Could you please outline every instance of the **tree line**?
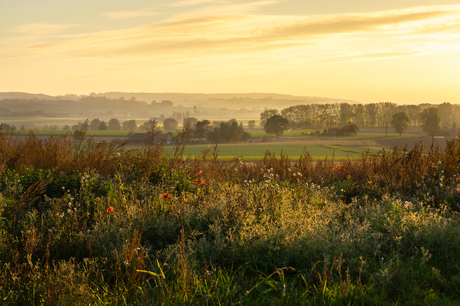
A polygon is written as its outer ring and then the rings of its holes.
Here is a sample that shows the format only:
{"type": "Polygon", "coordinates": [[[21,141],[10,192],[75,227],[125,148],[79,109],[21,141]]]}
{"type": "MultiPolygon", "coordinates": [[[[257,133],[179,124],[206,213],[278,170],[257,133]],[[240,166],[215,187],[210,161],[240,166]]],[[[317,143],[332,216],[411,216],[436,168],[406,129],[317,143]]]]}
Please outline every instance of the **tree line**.
{"type": "Polygon", "coordinates": [[[456,127],[460,120],[460,105],[447,102],[434,106],[430,104],[410,105],[400,105],[390,102],[378,102],[380,103],[360,104],[339,103],[331,104],[316,104],[291,106],[280,111],[276,109],[268,109],[260,114],[260,125],[263,127],[269,118],[278,114],[289,121],[289,128],[302,129],[332,129],[341,127],[352,124],[361,128],[368,127],[392,127],[399,131],[404,130],[409,126],[421,126],[426,133],[439,132],[442,128],[448,130],[456,127]],[[394,114],[400,114],[394,119],[394,114]],[[407,122],[404,125],[401,121],[407,122]]]}

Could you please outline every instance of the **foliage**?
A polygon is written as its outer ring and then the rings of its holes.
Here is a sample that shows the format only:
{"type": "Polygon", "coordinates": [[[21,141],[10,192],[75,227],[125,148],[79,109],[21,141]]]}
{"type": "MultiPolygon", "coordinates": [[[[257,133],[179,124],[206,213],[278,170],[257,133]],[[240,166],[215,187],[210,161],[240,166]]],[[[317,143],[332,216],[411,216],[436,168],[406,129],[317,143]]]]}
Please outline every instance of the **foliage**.
{"type": "Polygon", "coordinates": [[[201,121],[197,121],[195,125],[195,127],[193,131],[193,136],[201,139],[206,137],[209,130],[210,130],[211,126],[211,122],[208,120],[203,120],[201,121]]]}
{"type": "MultiPolygon", "coordinates": [[[[460,266],[456,263],[460,253],[459,193],[460,185],[460,140],[451,140],[443,151],[433,147],[425,155],[422,145],[409,152],[402,150],[363,155],[360,159],[313,161],[306,152],[298,161],[268,153],[259,163],[246,163],[237,158],[230,162],[206,161],[207,152],[191,161],[184,161],[180,149],[187,134],[179,134],[176,155],[164,157],[162,147],[150,146],[126,152],[104,143],[78,142],[64,136],[44,141],[31,135],[24,141],[16,141],[13,134],[1,133],[0,139],[0,297],[4,305],[53,305],[70,304],[115,305],[119,303],[131,305],[226,304],[267,305],[423,305],[427,304],[454,305],[460,298],[460,266]]],[[[217,147],[212,155],[217,156],[217,147]]]]}
{"type": "Polygon", "coordinates": [[[439,116],[437,108],[427,108],[422,111],[420,115],[420,125],[423,131],[429,135],[435,134],[439,132],[440,128],[440,116],[439,116]]]}
{"type": "Polygon", "coordinates": [[[279,115],[279,111],[276,109],[267,109],[262,113],[260,115],[260,126],[264,127],[265,125],[265,124],[269,118],[275,115],[279,115]]]}
{"type": "Polygon", "coordinates": [[[358,130],[359,132],[359,127],[355,124],[348,124],[344,126],[340,129],[340,130],[338,134],[341,135],[357,135],[358,130]]]}
{"type": "Polygon", "coordinates": [[[407,113],[405,112],[399,112],[394,114],[393,114],[391,123],[390,123],[392,127],[395,131],[397,133],[400,135],[408,128],[410,123],[410,119],[407,113]]]}
{"type": "Polygon", "coordinates": [[[289,121],[285,118],[279,115],[275,115],[269,118],[268,118],[264,126],[264,129],[267,134],[272,134],[276,135],[277,138],[284,133],[284,132],[287,128],[289,124],[289,121]]]}
{"type": "Polygon", "coordinates": [[[175,130],[177,127],[178,123],[176,119],[170,118],[168,118],[163,121],[163,128],[166,130],[175,130]]]}
{"type": "Polygon", "coordinates": [[[111,130],[119,130],[121,129],[121,125],[118,119],[114,118],[111,118],[108,122],[108,129],[111,130]]]}
{"type": "Polygon", "coordinates": [[[128,120],[123,122],[122,127],[123,130],[137,130],[137,124],[135,119],[131,119],[133,120],[128,120]]]}
{"type": "Polygon", "coordinates": [[[94,119],[89,123],[88,128],[91,130],[99,130],[100,125],[102,121],[97,118],[94,119]]]}
{"type": "Polygon", "coordinates": [[[234,143],[232,142],[247,140],[251,137],[248,133],[244,131],[244,128],[240,127],[236,121],[231,121],[227,122],[220,122],[219,126],[214,128],[207,133],[207,139],[212,142],[215,143],[229,142],[234,143]]]}

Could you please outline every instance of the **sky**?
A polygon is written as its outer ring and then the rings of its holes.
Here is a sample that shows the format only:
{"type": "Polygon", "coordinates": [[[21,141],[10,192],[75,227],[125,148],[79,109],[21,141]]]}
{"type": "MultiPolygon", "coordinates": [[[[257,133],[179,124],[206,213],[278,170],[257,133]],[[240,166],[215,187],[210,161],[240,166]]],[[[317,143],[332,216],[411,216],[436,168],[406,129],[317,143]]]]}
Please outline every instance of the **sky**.
{"type": "Polygon", "coordinates": [[[134,92],[235,93],[275,93],[348,99],[367,103],[387,101],[406,104],[451,102],[460,104],[460,5],[458,0],[390,0],[380,1],[358,0],[257,0],[130,0],[65,0],[0,0],[0,92],[16,91],[57,95],[115,91],[134,92]]]}

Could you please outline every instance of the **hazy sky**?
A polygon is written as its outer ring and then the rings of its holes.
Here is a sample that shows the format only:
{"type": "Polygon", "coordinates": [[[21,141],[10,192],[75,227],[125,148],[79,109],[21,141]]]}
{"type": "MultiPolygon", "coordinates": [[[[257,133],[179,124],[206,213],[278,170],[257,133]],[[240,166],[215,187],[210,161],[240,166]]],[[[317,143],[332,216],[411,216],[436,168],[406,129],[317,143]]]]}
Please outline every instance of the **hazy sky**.
{"type": "Polygon", "coordinates": [[[369,102],[390,101],[399,103],[444,102],[460,102],[460,5],[458,0],[388,0],[382,1],[360,0],[262,0],[258,1],[240,0],[127,0],[65,0],[0,0],[0,91],[21,91],[56,95],[70,93],[84,94],[111,91],[152,92],[194,92],[213,93],[268,92],[341,98],[369,102]]]}

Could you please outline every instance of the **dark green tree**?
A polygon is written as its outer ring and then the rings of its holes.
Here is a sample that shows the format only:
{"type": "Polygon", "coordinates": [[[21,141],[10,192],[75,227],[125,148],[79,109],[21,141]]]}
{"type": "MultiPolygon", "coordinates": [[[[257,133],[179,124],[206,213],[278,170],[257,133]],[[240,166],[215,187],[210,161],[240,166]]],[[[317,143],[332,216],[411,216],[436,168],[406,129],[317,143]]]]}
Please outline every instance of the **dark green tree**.
{"type": "Polygon", "coordinates": [[[348,135],[352,134],[356,136],[357,132],[359,131],[359,127],[355,124],[348,124],[346,125],[340,129],[339,134],[344,135],[348,135]]]}
{"type": "Polygon", "coordinates": [[[204,120],[200,121],[197,121],[195,128],[193,132],[193,136],[196,138],[200,138],[200,142],[203,138],[205,138],[207,134],[211,127],[211,122],[208,120],[204,120]]]}
{"type": "Polygon", "coordinates": [[[89,129],[92,130],[98,130],[99,126],[101,122],[102,121],[97,118],[96,118],[92,120],[89,125],[89,129]]]}
{"type": "Polygon", "coordinates": [[[284,133],[284,132],[287,128],[289,124],[289,120],[279,115],[275,115],[269,118],[268,118],[264,126],[264,129],[267,134],[272,134],[276,135],[277,138],[284,133]]]}
{"type": "Polygon", "coordinates": [[[111,130],[119,130],[121,129],[121,125],[118,119],[114,118],[111,118],[108,123],[108,129],[111,130]]]}
{"type": "Polygon", "coordinates": [[[407,113],[405,112],[399,112],[392,115],[392,119],[390,123],[395,132],[400,134],[398,135],[402,136],[400,135],[405,132],[405,130],[409,127],[410,123],[410,119],[407,113]]]}
{"type": "Polygon", "coordinates": [[[255,124],[256,124],[255,120],[250,120],[249,122],[248,120],[248,125],[249,129],[253,129],[255,128],[255,124]]]}
{"type": "Polygon", "coordinates": [[[177,128],[178,123],[176,119],[170,118],[168,118],[163,121],[163,129],[166,130],[176,130],[177,128]]]}
{"type": "Polygon", "coordinates": [[[269,109],[265,110],[260,114],[260,118],[261,122],[260,121],[260,126],[264,127],[265,124],[268,119],[273,116],[279,114],[279,111],[276,109],[269,109]]]}
{"type": "Polygon", "coordinates": [[[420,125],[423,131],[429,135],[431,135],[440,131],[440,124],[441,120],[437,108],[432,107],[423,110],[420,115],[420,125]]]}
{"type": "Polygon", "coordinates": [[[249,133],[245,132],[244,133],[244,129],[240,127],[236,121],[231,121],[227,122],[221,122],[218,127],[216,127],[212,130],[208,132],[207,137],[208,140],[214,143],[231,142],[241,141],[244,140],[248,140],[250,137],[249,133]]]}
{"type": "Polygon", "coordinates": [[[105,121],[101,121],[99,125],[98,130],[108,130],[108,125],[105,121]]]}
{"type": "Polygon", "coordinates": [[[135,119],[131,119],[133,120],[130,120],[123,122],[122,126],[123,130],[137,130],[137,124],[135,119]]]}
{"type": "Polygon", "coordinates": [[[189,118],[184,118],[183,121],[183,125],[184,127],[188,125],[191,127],[189,128],[194,128],[195,126],[198,121],[198,119],[193,117],[187,117],[189,118]]]}

